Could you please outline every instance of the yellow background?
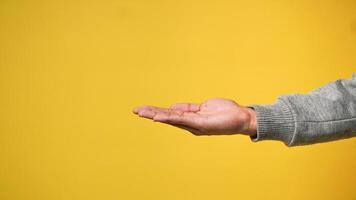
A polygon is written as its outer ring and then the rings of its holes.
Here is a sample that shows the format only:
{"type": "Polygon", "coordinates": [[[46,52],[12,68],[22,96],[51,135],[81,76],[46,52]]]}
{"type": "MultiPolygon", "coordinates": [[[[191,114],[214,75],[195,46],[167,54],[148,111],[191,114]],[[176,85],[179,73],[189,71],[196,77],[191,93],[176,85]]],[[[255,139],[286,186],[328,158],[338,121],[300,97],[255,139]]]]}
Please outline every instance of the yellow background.
{"type": "Polygon", "coordinates": [[[290,93],[304,93],[335,79],[350,78],[356,67],[356,1],[325,0],[277,1],[206,1],[186,0],[176,1],[140,0],[32,1],[0,0],[0,200],[22,200],[135,199],[170,200],[225,199],[356,199],[356,140],[352,139],[309,146],[287,148],[283,143],[270,141],[255,143],[245,136],[196,137],[176,128],[139,118],[131,113],[133,107],[144,104],[167,106],[175,102],[200,102],[211,97],[231,98],[244,105],[253,103],[264,104],[272,103],[277,96],[290,93]]]}

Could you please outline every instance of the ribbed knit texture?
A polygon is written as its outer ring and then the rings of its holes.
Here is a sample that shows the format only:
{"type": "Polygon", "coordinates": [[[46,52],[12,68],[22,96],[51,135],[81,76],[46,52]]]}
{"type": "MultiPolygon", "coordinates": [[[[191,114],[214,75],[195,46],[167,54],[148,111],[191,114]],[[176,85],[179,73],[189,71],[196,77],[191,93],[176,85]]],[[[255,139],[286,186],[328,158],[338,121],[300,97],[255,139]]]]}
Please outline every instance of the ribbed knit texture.
{"type": "Polygon", "coordinates": [[[251,136],[252,141],[271,140],[276,140],[283,141],[288,147],[292,140],[295,130],[295,121],[291,110],[283,101],[279,100],[275,104],[269,105],[248,105],[256,111],[257,122],[256,127],[257,125],[257,133],[255,136],[251,136]]]}
{"type": "Polygon", "coordinates": [[[257,135],[251,137],[252,141],[273,140],[283,141],[288,146],[304,145],[349,138],[356,136],[356,72],[351,78],[346,80],[340,79],[329,83],[306,94],[292,94],[280,96],[274,104],[270,105],[253,105],[247,106],[256,110],[257,135]]]}

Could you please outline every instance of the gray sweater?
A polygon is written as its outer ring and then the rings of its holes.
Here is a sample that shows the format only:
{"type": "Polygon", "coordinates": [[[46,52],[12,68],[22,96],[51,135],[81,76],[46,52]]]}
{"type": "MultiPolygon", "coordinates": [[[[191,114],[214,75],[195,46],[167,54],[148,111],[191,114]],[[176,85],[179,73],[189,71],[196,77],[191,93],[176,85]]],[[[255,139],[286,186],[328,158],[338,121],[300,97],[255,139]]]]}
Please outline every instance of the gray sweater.
{"type": "Polygon", "coordinates": [[[257,118],[257,135],[251,137],[252,141],[273,140],[278,140],[283,142],[288,146],[304,145],[335,140],[348,138],[356,136],[356,72],[351,78],[347,80],[340,79],[329,83],[306,94],[294,94],[279,96],[275,103],[271,105],[250,105],[249,107],[255,109],[257,118]]]}

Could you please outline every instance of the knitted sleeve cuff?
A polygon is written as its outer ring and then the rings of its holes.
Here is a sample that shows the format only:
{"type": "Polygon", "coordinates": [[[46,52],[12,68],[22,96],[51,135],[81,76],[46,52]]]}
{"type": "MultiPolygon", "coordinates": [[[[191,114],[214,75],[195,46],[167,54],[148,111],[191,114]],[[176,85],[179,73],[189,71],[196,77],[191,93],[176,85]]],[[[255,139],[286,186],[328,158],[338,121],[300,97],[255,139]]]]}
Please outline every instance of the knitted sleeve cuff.
{"type": "Polygon", "coordinates": [[[295,131],[296,126],[295,125],[295,121],[292,110],[288,106],[286,103],[281,100],[277,100],[274,104],[270,105],[252,105],[246,106],[252,108],[256,111],[256,121],[257,135],[251,136],[251,140],[255,142],[265,140],[276,140],[284,142],[288,146],[292,146],[292,142],[295,131]]]}

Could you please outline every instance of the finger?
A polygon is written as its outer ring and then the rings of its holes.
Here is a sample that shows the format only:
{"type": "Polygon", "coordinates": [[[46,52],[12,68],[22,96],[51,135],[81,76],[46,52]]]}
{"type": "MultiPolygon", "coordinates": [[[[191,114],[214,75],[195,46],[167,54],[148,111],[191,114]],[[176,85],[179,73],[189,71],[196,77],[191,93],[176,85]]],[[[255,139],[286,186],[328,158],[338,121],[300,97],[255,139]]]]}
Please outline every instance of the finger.
{"type": "Polygon", "coordinates": [[[156,114],[156,112],[154,110],[150,109],[147,109],[139,111],[138,115],[141,117],[150,119],[154,119],[153,118],[156,114]]]}
{"type": "Polygon", "coordinates": [[[179,110],[170,109],[152,106],[144,106],[139,109],[138,114],[142,117],[151,119],[155,121],[173,125],[184,125],[191,128],[198,129],[202,129],[202,124],[203,118],[197,114],[192,112],[186,112],[179,110]]]}
{"type": "Polygon", "coordinates": [[[140,115],[141,112],[141,114],[144,113],[146,111],[155,111],[153,110],[160,108],[158,107],[146,105],[142,106],[135,107],[133,110],[133,113],[140,115]]]}
{"type": "Polygon", "coordinates": [[[154,120],[154,121],[163,123],[177,127],[188,131],[195,135],[202,135],[203,131],[202,124],[200,121],[201,116],[200,118],[197,114],[193,113],[185,113],[182,111],[163,108],[152,106],[145,106],[139,111],[138,116],[142,117],[154,120]]]}
{"type": "MultiPolygon", "coordinates": [[[[170,109],[178,110],[188,112],[196,112],[200,110],[200,104],[188,103],[175,103],[177,104],[172,104],[170,107],[170,109]]],[[[134,108],[133,111],[134,114],[139,114],[141,110],[142,111],[144,110],[161,109],[165,109],[167,108],[162,108],[154,106],[145,105],[143,106],[139,106],[134,108]]]]}
{"type": "Polygon", "coordinates": [[[153,119],[155,115],[159,113],[163,115],[169,115],[170,109],[157,107],[153,106],[141,106],[143,107],[139,107],[136,112],[141,117],[147,118],[149,119],[153,119]]]}
{"type": "Polygon", "coordinates": [[[197,129],[201,129],[202,127],[202,117],[195,113],[179,111],[180,110],[168,110],[168,112],[157,112],[153,119],[155,121],[166,123],[174,125],[184,125],[191,128],[197,129]]]}
{"type": "Polygon", "coordinates": [[[188,103],[175,103],[177,104],[173,104],[169,107],[172,109],[179,110],[187,112],[196,112],[200,110],[200,104],[188,103]]]}
{"type": "Polygon", "coordinates": [[[131,111],[135,114],[138,114],[139,109],[140,108],[136,107],[131,111]]]}
{"type": "Polygon", "coordinates": [[[138,106],[133,109],[133,113],[135,114],[139,114],[140,111],[150,109],[151,106],[145,105],[143,106],[138,106]]]}

